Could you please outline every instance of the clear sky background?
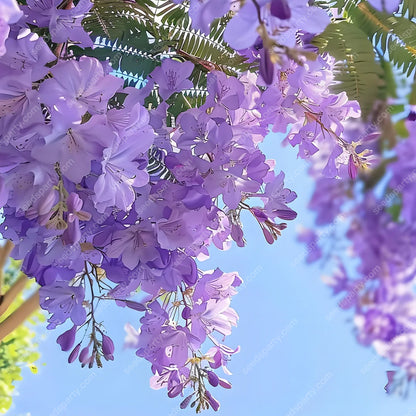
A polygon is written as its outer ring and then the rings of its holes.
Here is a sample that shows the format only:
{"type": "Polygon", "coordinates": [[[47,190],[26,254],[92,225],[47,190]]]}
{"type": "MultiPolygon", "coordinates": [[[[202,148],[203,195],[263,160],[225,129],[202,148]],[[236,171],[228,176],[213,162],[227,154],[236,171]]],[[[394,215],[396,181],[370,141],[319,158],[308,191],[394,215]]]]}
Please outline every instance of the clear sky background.
{"type": "MultiPolygon", "coordinates": [[[[246,283],[232,302],[240,317],[240,323],[226,343],[233,347],[240,344],[241,352],[233,357],[229,367],[233,374],[229,379],[234,383],[232,390],[212,389],[212,393],[222,402],[218,415],[229,416],[239,415],[308,416],[416,416],[416,390],[411,388],[409,399],[386,395],[383,388],[386,383],[385,371],[392,369],[388,362],[381,359],[370,349],[357,345],[352,330],[351,315],[339,310],[327,287],[320,280],[322,270],[317,266],[305,265],[301,260],[306,249],[296,241],[296,226],[313,226],[313,214],[306,209],[314,184],[306,174],[305,164],[296,158],[296,150],[280,147],[281,137],[270,134],[263,147],[267,156],[277,160],[277,168],[285,171],[287,184],[298,193],[298,199],[291,205],[298,213],[298,218],[289,224],[279,241],[270,247],[264,240],[261,231],[252,218],[245,218],[245,234],[248,244],[242,249],[235,247],[226,252],[212,251],[212,258],[200,266],[206,270],[219,267],[224,271],[239,271],[246,283]]],[[[105,362],[102,369],[81,369],[79,363],[67,364],[67,353],[62,353],[55,341],[60,332],[39,329],[41,358],[37,375],[24,370],[24,380],[18,383],[19,396],[15,397],[13,406],[8,414],[15,416],[109,416],[121,414],[167,416],[196,414],[193,409],[179,410],[180,399],[169,399],[164,391],[154,391],[149,388],[150,366],[136,356],[134,350],[123,350],[124,324],[127,320],[137,327],[140,314],[115,307],[101,311],[101,316],[116,345],[115,362],[105,362]]],[[[207,415],[215,414],[208,410],[207,415]]]]}

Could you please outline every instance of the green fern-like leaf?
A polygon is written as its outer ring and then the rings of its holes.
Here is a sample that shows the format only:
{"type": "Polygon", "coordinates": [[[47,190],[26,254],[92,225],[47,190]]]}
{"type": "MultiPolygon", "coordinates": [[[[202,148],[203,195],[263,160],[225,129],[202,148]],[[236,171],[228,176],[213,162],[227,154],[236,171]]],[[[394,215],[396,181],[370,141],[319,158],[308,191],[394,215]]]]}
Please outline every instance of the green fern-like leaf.
{"type": "Polygon", "coordinates": [[[416,0],[404,0],[403,3],[402,14],[407,16],[410,19],[412,19],[416,17],[416,0]]]}
{"type": "Polygon", "coordinates": [[[365,33],[355,25],[344,21],[330,24],[324,32],[319,36],[315,37],[313,43],[318,47],[322,53],[327,52],[335,58],[338,62],[335,68],[336,79],[339,83],[334,86],[334,91],[337,92],[345,91],[350,99],[356,99],[360,103],[364,117],[368,116],[372,109],[375,101],[380,97],[384,82],[382,77],[383,73],[380,64],[375,59],[375,55],[372,44],[368,39],[365,33]]]}
{"type": "MultiPolygon", "coordinates": [[[[164,0],[146,0],[134,2],[126,2],[122,0],[95,0],[91,13],[84,21],[84,28],[97,38],[95,50],[86,50],[87,55],[103,60],[108,59],[118,75],[126,79],[126,85],[136,85],[143,81],[156,66],[160,64],[162,58],[167,55],[180,60],[188,60],[194,63],[195,68],[190,78],[194,85],[194,88],[173,96],[170,101],[171,105],[170,112],[174,117],[188,107],[203,104],[206,96],[206,80],[207,72],[214,69],[222,71],[229,75],[235,75],[240,72],[251,69],[251,65],[246,63],[244,58],[231,49],[222,39],[228,17],[214,21],[211,27],[211,33],[207,35],[193,29],[188,13],[188,3],[177,4],[164,0]]],[[[154,100],[150,97],[149,104],[158,105],[154,100]]]]}
{"type": "Polygon", "coordinates": [[[314,6],[317,6],[325,9],[336,8],[337,8],[338,12],[340,12],[343,8],[345,5],[347,0],[319,0],[314,2],[314,6]]]}
{"type": "Polygon", "coordinates": [[[413,72],[416,66],[416,24],[405,17],[397,16],[393,16],[386,13],[380,12],[371,7],[367,2],[363,1],[357,5],[350,3],[346,8],[349,21],[354,24],[367,34],[368,38],[372,40],[375,45],[380,48],[385,56],[399,69],[408,76],[413,72]]]}

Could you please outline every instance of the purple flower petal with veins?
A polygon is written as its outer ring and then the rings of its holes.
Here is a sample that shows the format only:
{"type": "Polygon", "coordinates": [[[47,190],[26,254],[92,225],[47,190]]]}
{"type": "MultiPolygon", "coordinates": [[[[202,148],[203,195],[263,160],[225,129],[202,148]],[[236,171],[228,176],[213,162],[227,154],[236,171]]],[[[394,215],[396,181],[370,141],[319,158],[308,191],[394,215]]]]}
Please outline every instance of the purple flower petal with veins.
{"type": "Polygon", "coordinates": [[[154,69],[150,76],[158,84],[160,96],[165,100],[169,98],[173,93],[192,88],[193,86],[192,82],[188,78],[191,74],[195,65],[188,61],[184,62],[180,62],[169,59],[165,59],[160,66],[154,69]]]}

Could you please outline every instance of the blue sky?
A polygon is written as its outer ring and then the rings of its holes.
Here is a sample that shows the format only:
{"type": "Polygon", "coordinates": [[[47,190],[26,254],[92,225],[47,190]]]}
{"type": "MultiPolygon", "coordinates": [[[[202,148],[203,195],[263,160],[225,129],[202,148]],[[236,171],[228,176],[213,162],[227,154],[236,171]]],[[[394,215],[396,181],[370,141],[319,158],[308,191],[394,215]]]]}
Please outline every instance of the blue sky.
{"type": "MultiPolygon", "coordinates": [[[[416,391],[412,391],[408,400],[395,396],[387,396],[383,389],[386,382],[385,371],[391,369],[388,363],[380,358],[370,349],[363,348],[356,343],[352,331],[351,316],[339,310],[327,287],[321,281],[322,270],[317,266],[305,266],[301,260],[305,248],[296,242],[296,229],[297,225],[312,226],[314,216],[306,209],[314,182],[306,176],[304,163],[297,159],[295,149],[280,147],[280,137],[271,134],[263,147],[268,157],[277,159],[277,168],[286,171],[286,179],[299,196],[293,205],[299,217],[289,224],[282,237],[272,247],[266,243],[258,226],[248,217],[245,222],[245,233],[248,245],[242,249],[234,247],[228,252],[212,251],[212,258],[200,265],[205,269],[219,267],[225,271],[239,271],[246,283],[232,302],[240,316],[240,322],[227,344],[231,346],[241,345],[241,352],[234,357],[229,367],[233,374],[230,378],[233,384],[233,390],[212,390],[221,402],[220,415],[333,416],[416,416],[416,391]]],[[[168,399],[165,391],[153,391],[149,387],[150,366],[136,357],[133,350],[123,350],[124,324],[127,320],[137,326],[137,314],[132,311],[109,309],[101,312],[106,326],[115,341],[117,350],[115,362],[106,363],[102,369],[81,369],[77,363],[70,365],[66,364],[67,354],[61,352],[55,340],[59,332],[40,330],[40,350],[42,355],[37,376],[27,370],[23,381],[18,383],[19,393],[9,414],[15,416],[112,416],[116,414],[169,416],[194,414],[194,410],[179,410],[180,400],[168,399]]]]}

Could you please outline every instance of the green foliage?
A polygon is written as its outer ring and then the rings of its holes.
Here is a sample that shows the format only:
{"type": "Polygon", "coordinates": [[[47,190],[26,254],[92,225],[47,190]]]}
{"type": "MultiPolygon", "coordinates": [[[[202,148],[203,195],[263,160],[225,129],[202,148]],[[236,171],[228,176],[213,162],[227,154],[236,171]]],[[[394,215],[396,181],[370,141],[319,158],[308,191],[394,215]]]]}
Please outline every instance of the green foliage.
{"type": "Polygon", "coordinates": [[[367,2],[362,2],[357,6],[351,2],[346,7],[348,20],[365,32],[368,37],[373,43],[377,47],[381,49],[383,55],[388,56],[389,60],[395,64],[395,66],[408,76],[413,72],[416,66],[416,24],[405,17],[397,16],[393,16],[386,13],[380,12],[371,7],[367,2]]]}
{"type": "Polygon", "coordinates": [[[338,12],[340,12],[343,8],[345,6],[346,0],[318,0],[313,4],[315,5],[325,9],[333,8],[337,8],[338,12]]]}
{"type": "MultiPolygon", "coordinates": [[[[22,379],[22,367],[28,367],[33,373],[37,373],[37,368],[34,363],[41,357],[37,351],[37,345],[32,341],[35,335],[34,331],[25,325],[21,325],[4,339],[0,344],[0,413],[6,413],[12,404],[12,399],[15,388],[15,382],[22,379]]],[[[16,280],[19,274],[19,264],[13,261],[11,265],[7,270],[5,274],[5,291],[16,280]]],[[[23,296],[20,294],[11,305],[9,309],[4,315],[0,317],[0,322],[8,316],[20,306],[23,302],[23,296]]],[[[38,311],[29,321],[33,325],[45,320],[44,316],[38,311]]],[[[27,289],[34,285],[32,281],[28,281],[27,289]]]]}
{"type": "Polygon", "coordinates": [[[321,0],[314,4],[324,8],[335,7],[344,18],[334,19],[332,24],[320,35],[314,39],[314,44],[319,47],[321,52],[327,52],[339,60],[336,73],[336,80],[340,83],[333,89],[337,92],[346,91],[350,99],[357,99],[362,107],[364,117],[369,116],[377,99],[386,100],[386,97],[396,97],[396,89],[394,72],[398,70],[408,77],[415,72],[416,64],[416,23],[411,20],[416,14],[416,0],[405,0],[399,13],[394,16],[374,9],[366,0],[321,0]]]}
{"type": "Polygon", "coordinates": [[[375,60],[375,54],[371,43],[364,32],[355,25],[346,21],[331,23],[324,32],[319,36],[315,37],[313,43],[318,46],[321,52],[327,52],[340,62],[335,67],[336,78],[339,83],[333,88],[337,92],[345,91],[350,99],[354,99],[358,100],[360,104],[365,118],[371,111],[374,103],[381,95],[381,90],[385,85],[382,77],[383,73],[380,63],[375,60]]]}
{"type": "Polygon", "coordinates": [[[402,11],[403,15],[405,15],[410,19],[416,17],[416,0],[404,0],[403,3],[403,7],[402,11]]]}
{"type": "MultiPolygon", "coordinates": [[[[174,4],[170,1],[154,0],[143,0],[135,2],[125,2],[121,0],[95,0],[93,9],[84,21],[84,28],[98,39],[101,45],[93,50],[77,51],[102,60],[109,59],[117,74],[126,78],[126,84],[134,86],[142,82],[159,63],[163,57],[168,56],[182,60],[189,60],[195,64],[195,68],[190,78],[194,84],[194,88],[179,94],[175,94],[171,99],[172,106],[170,110],[173,117],[189,107],[200,105],[205,101],[206,75],[209,70],[216,69],[231,75],[250,69],[250,65],[245,63],[245,59],[232,50],[222,39],[227,18],[219,19],[213,22],[209,36],[192,29],[187,4],[174,4]]],[[[153,106],[158,103],[150,100],[153,106]]]]}
{"type": "Polygon", "coordinates": [[[412,105],[416,105],[416,82],[414,82],[412,86],[412,88],[409,97],[409,104],[412,105]]]}

